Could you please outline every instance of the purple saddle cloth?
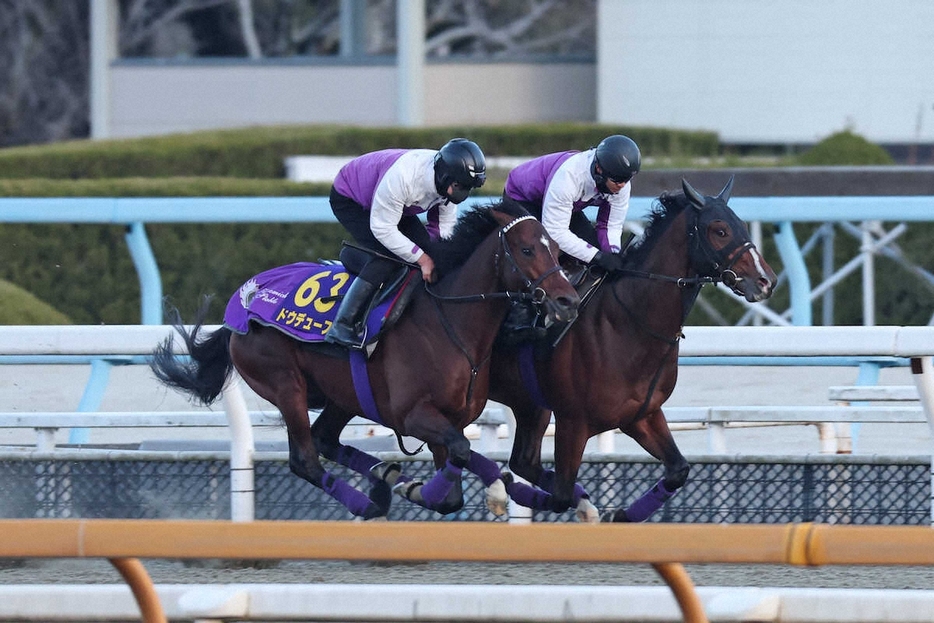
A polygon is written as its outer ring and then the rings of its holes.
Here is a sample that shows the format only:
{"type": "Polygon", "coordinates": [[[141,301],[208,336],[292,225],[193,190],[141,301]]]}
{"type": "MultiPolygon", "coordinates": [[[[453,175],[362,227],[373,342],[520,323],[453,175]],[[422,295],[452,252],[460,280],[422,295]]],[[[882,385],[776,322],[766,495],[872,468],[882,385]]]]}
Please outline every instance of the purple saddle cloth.
{"type": "MultiPolygon", "coordinates": [[[[339,304],[354,278],[341,264],[319,264],[306,262],[277,267],[260,273],[246,281],[230,298],[225,311],[224,324],[233,331],[243,334],[247,332],[251,321],[275,328],[298,340],[306,342],[323,342],[325,334],[333,323],[339,304]]],[[[367,320],[367,342],[375,339],[396,299],[388,296],[373,309],[367,320]]]]}

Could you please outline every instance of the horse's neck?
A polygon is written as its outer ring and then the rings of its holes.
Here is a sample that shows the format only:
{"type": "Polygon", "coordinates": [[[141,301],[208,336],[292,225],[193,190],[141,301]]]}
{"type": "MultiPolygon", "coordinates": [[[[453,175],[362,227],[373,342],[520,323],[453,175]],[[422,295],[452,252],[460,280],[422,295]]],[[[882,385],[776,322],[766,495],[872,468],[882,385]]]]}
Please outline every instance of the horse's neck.
{"type": "Polygon", "coordinates": [[[658,274],[679,277],[694,276],[689,256],[686,217],[687,219],[687,209],[685,209],[672,220],[661,234],[658,239],[654,241],[651,248],[644,258],[641,266],[634,267],[637,269],[658,274]]]}
{"type": "MultiPolygon", "coordinates": [[[[643,276],[628,276],[617,280],[611,290],[604,293],[604,300],[610,305],[620,306],[617,300],[623,303],[628,309],[620,310],[628,316],[633,314],[649,328],[658,332],[675,332],[679,330],[683,321],[683,296],[687,295],[687,291],[668,280],[647,278],[643,276]]],[[[672,278],[691,277],[697,275],[692,267],[689,256],[687,229],[687,209],[672,219],[639,263],[630,267],[634,270],[672,278]]]]}
{"type": "MultiPolygon", "coordinates": [[[[432,295],[421,296],[419,304],[428,306],[430,315],[453,330],[464,347],[473,350],[482,355],[491,348],[499,327],[502,323],[508,310],[508,300],[496,297],[466,302],[446,301],[442,298],[432,300],[432,295]]],[[[501,279],[503,257],[495,258],[499,243],[497,236],[491,235],[481,243],[462,266],[445,277],[442,281],[431,287],[434,293],[442,297],[468,297],[482,294],[501,293],[506,289],[501,279]]]]}

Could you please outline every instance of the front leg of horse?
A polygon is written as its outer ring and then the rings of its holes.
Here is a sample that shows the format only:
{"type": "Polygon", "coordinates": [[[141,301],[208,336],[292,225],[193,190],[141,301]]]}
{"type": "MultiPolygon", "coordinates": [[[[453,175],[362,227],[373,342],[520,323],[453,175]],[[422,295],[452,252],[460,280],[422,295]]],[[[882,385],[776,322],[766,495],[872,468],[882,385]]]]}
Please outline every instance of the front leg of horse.
{"type": "Polygon", "coordinates": [[[516,427],[509,465],[513,473],[527,482],[516,480],[510,473],[504,474],[507,495],[518,504],[536,510],[553,511],[552,486],[542,487],[544,481],[553,483],[553,472],[543,469],[541,462],[541,451],[542,441],[551,418],[551,411],[530,404],[525,406],[513,405],[513,410],[516,420],[516,427]]]}
{"type": "Polygon", "coordinates": [[[575,417],[571,414],[556,416],[555,445],[555,472],[544,471],[541,477],[540,486],[553,492],[553,507],[556,513],[573,508],[579,521],[589,523],[599,523],[599,514],[582,485],[577,482],[577,478],[588,436],[588,429],[584,426],[585,418],[575,417]]]}
{"type": "Polygon", "coordinates": [[[436,473],[433,478],[426,482],[406,480],[398,482],[392,489],[397,494],[423,507],[444,514],[449,514],[460,510],[464,504],[462,480],[463,469],[469,465],[471,453],[469,442],[462,432],[447,424],[440,433],[430,424],[418,424],[406,433],[424,439],[430,443],[440,443],[447,448],[448,458],[436,473]]]}
{"type": "Polygon", "coordinates": [[[637,423],[622,430],[634,439],[648,452],[654,457],[662,461],[665,467],[665,475],[644,494],[626,508],[605,512],[601,520],[615,522],[641,522],[646,520],[659,509],[684,486],[689,475],[690,465],[681,453],[674,441],[662,411],[656,411],[637,423]]]}
{"type": "Polygon", "coordinates": [[[488,509],[497,516],[504,516],[508,511],[507,505],[509,498],[503,475],[498,465],[493,461],[471,450],[467,467],[468,471],[478,476],[486,488],[486,501],[488,509]]]}

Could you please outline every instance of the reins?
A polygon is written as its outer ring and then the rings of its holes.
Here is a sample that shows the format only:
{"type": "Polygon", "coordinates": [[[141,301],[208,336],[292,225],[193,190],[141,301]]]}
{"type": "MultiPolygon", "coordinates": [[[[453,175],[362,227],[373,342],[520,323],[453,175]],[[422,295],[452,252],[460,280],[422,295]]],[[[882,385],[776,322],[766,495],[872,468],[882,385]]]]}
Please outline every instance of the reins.
{"type": "MultiPolygon", "coordinates": [[[[749,240],[726,247],[718,251],[713,251],[706,246],[702,246],[698,228],[700,218],[699,212],[695,219],[688,225],[687,236],[689,243],[689,259],[693,265],[697,263],[698,253],[711,268],[712,272],[720,271],[718,275],[714,276],[699,274],[693,277],[677,277],[632,269],[623,269],[616,272],[621,275],[676,284],[682,291],[682,314],[680,325],[682,327],[703,285],[721,282],[732,289],[737,281],[737,275],[731,269],[739,259],[755,245],[749,240]],[[725,263],[721,271],[722,258],[725,254],[725,263]],[[686,296],[690,288],[692,296],[686,296]]],[[[635,416],[635,420],[641,418],[647,410],[655,391],[666,363],[684,335],[680,328],[673,339],[651,330],[620,297],[616,288],[611,288],[614,298],[630,318],[639,330],[653,338],[667,344],[667,349],[662,357],[650,383],[646,396],[635,416]]]]}
{"type": "MultiPolygon", "coordinates": [[[[537,220],[533,216],[527,215],[515,219],[500,229],[499,238],[502,254],[509,262],[513,271],[519,274],[524,282],[524,288],[519,291],[506,290],[502,292],[483,293],[471,295],[457,295],[451,296],[438,294],[431,289],[428,283],[424,281],[424,288],[434,304],[444,329],[450,340],[466,358],[470,367],[471,376],[466,397],[467,403],[471,400],[475,381],[481,368],[492,357],[493,351],[492,347],[483,359],[476,363],[450,323],[442,309],[441,302],[458,303],[478,302],[504,298],[512,300],[529,300],[537,304],[543,302],[547,294],[541,285],[549,276],[562,269],[560,265],[555,265],[534,281],[528,278],[516,261],[509,247],[505,234],[517,224],[526,220],[537,220]]],[[[494,272],[500,272],[500,254],[498,250],[494,255],[494,272]]]]}

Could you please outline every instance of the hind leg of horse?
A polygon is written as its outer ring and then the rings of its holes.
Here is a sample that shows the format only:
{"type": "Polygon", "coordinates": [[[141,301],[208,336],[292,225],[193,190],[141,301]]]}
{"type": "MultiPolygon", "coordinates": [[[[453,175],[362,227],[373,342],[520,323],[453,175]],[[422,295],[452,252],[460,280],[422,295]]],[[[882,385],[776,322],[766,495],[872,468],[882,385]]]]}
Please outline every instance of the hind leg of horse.
{"type": "MultiPolygon", "coordinates": [[[[382,462],[379,459],[358,449],[340,442],[340,434],[354,415],[328,402],[311,427],[311,435],[314,443],[321,455],[362,475],[367,477],[371,485],[369,499],[381,509],[384,516],[388,513],[391,501],[391,483],[376,476],[373,472],[373,468],[382,462]]],[[[396,462],[386,467],[397,472],[401,472],[401,466],[396,462]]]]}
{"type": "Polygon", "coordinates": [[[603,521],[628,522],[643,522],[666,503],[685,483],[689,474],[690,466],[676,445],[662,411],[658,410],[622,430],[636,441],[650,454],[664,464],[665,474],[653,487],[625,509],[608,512],[603,521]]]}

